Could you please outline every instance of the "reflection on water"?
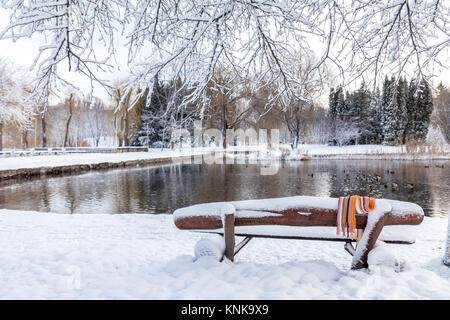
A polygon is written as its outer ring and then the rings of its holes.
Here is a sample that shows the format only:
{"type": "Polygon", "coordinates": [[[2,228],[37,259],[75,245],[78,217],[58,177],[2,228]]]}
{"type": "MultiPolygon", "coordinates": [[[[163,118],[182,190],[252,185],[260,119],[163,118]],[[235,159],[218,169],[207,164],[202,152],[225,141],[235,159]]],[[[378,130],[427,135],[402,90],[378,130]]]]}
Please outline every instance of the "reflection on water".
{"type": "Polygon", "coordinates": [[[39,179],[0,186],[0,208],[45,211],[61,213],[171,213],[177,208],[204,202],[238,200],[303,195],[333,197],[351,194],[367,195],[379,198],[387,198],[415,202],[422,206],[428,216],[445,216],[450,207],[450,162],[387,161],[373,160],[359,161],[325,160],[281,162],[278,174],[266,176],[260,175],[260,165],[248,164],[209,165],[205,164],[172,164],[163,166],[93,172],[81,175],[39,179]],[[392,191],[392,183],[398,184],[398,191],[392,191]],[[414,184],[413,190],[409,189],[407,184],[414,184]],[[437,166],[444,164],[443,168],[437,166]]]}

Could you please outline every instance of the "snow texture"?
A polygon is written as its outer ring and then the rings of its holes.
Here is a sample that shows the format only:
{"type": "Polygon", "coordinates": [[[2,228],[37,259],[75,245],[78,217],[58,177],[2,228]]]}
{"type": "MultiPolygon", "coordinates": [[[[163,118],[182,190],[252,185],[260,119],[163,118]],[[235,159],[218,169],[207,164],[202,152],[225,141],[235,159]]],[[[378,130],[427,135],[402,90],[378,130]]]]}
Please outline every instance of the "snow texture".
{"type": "MultiPolygon", "coordinates": [[[[330,198],[307,196],[294,196],[292,197],[276,198],[264,199],[208,203],[200,204],[178,209],[174,211],[173,216],[175,221],[186,217],[201,216],[219,216],[221,209],[223,214],[227,213],[231,213],[232,209],[228,206],[232,206],[236,209],[235,217],[257,217],[274,216],[273,211],[281,211],[289,209],[301,208],[305,209],[312,208],[328,210],[337,210],[339,198],[330,198]]],[[[392,209],[390,200],[377,199],[375,208],[371,215],[383,214],[388,212],[392,209]]],[[[415,208],[414,212],[421,212],[423,215],[423,210],[417,205],[411,206],[405,203],[399,201],[395,203],[399,215],[404,207],[411,208],[415,208]]],[[[299,213],[303,215],[305,213],[299,213]]]]}
{"type": "Polygon", "coordinates": [[[396,272],[400,272],[404,269],[405,265],[404,261],[398,259],[387,246],[386,244],[381,241],[377,241],[375,247],[369,252],[368,257],[368,261],[369,267],[380,266],[385,266],[393,268],[396,272]]]}
{"type": "Polygon", "coordinates": [[[174,220],[187,217],[208,215],[206,216],[213,216],[218,215],[219,208],[232,205],[236,210],[235,216],[240,217],[242,212],[242,217],[248,217],[250,212],[252,217],[274,216],[274,213],[268,211],[280,211],[292,208],[313,208],[336,209],[338,204],[338,198],[324,198],[305,196],[293,196],[295,197],[276,198],[268,199],[250,200],[227,202],[205,203],[175,210],[173,214],[174,220]]]}
{"type": "Polygon", "coordinates": [[[392,214],[393,215],[400,216],[405,213],[414,213],[419,214],[423,216],[424,212],[422,208],[418,205],[414,203],[395,200],[389,200],[391,199],[387,200],[392,207],[391,215],[392,214]]]}
{"type": "Polygon", "coordinates": [[[224,254],[225,250],[225,244],[223,239],[220,235],[215,237],[203,238],[197,242],[194,248],[194,251],[196,258],[205,257],[205,256],[213,258],[217,261],[221,260],[224,254]]]}
{"type": "Polygon", "coordinates": [[[413,245],[386,245],[397,259],[406,263],[401,273],[382,260],[376,251],[369,258],[374,264],[368,270],[350,271],[350,256],[343,248],[342,243],[329,242],[263,239],[254,239],[236,256],[235,263],[219,262],[210,257],[195,258],[193,248],[202,235],[197,233],[181,231],[174,226],[171,215],[85,215],[79,214],[69,215],[46,213],[0,210],[0,263],[2,267],[0,275],[0,299],[7,299],[450,299],[450,269],[442,264],[442,251],[445,246],[447,219],[426,217],[423,223],[417,227],[417,242],[413,245]]]}

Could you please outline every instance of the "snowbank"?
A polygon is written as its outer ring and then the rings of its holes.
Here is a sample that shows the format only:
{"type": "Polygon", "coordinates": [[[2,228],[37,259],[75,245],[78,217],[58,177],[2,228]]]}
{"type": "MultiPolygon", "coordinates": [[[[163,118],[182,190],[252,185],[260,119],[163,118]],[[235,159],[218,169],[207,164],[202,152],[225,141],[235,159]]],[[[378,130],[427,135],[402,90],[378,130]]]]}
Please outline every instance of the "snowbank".
{"type": "Polygon", "coordinates": [[[152,149],[148,152],[106,153],[88,153],[78,154],[56,155],[35,156],[25,157],[0,158],[0,170],[8,170],[29,168],[50,167],[91,164],[96,164],[105,162],[116,163],[125,161],[140,160],[154,159],[176,157],[180,157],[208,153],[207,149],[197,148],[178,151],[176,150],[168,150],[152,149]]]}
{"type": "Polygon", "coordinates": [[[450,146],[447,144],[438,145],[434,144],[434,145],[417,146],[415,151],[403,145],[401,146],[365,145],[331,146],[325,145],[299,145],[297,149],[293,150],[287,159],[293,160],[302,159],[310,157],[318,158],[351,159],[365,159],[363,158],[383,159],[450,159],[450,146]]]}
{"type": "Polygon", "coordinates": [[[368,270],[350,271],[351,256],[344,251],[342,244],[316,241],[254,239],[239,253],[234,264],[220,263],[209,257],[194,259],[194,247],[203,234],[178,230],[174,225],[171,215],[110,215],[80,214],[70,215],[0,210],[0,240],[2,244],[0,251],[0,298],[51,299],[217,299],[450,299],[450,269],[442,264],[442,257],[445,246],[447,219],[426,217],[422,225],[406,228],[417,228],[417,242],[413,245],[385,245],[394,256],[405,263],[403,272],[396,272],[396,268],[382,263],[386,250],[369,258],[377,262],[368,270]]]}

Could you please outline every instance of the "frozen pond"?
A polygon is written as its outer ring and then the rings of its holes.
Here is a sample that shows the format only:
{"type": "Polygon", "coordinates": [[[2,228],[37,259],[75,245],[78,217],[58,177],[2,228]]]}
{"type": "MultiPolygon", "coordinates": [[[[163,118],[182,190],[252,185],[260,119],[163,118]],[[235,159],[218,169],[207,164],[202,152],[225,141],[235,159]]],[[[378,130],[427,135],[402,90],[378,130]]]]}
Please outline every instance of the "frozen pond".
{"type": "Polygon", "coordinates": [[[410,161],[355,160],[314,160],[302,161],[280,162],[278,173],[274,175],[260,175],[261,166],[253,164],[213,164],[168,164],[170,165],[103,171],[62,177],[44,178],[0,185],[0,208],[26,210],[49,211],[59,213],[171,213],[177,208],[204,202],[238,200],[303,195],[333,197],[351,194],[366,195],[415,202],[422,206],[427,216],[445,216],[450,206],[450,161],[434,161],[430,162],[410,161]],[[393,183],[399,186],[392,188],[393,183]]]}

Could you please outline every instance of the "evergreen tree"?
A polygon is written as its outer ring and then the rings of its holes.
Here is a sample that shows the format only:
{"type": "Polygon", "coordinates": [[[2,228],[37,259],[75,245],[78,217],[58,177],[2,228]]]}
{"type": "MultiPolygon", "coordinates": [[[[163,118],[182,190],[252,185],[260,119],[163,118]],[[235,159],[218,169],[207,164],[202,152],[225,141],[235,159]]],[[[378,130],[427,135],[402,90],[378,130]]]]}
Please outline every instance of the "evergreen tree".
{"type": "Polygon", "coordinates": [[[381,97],[378,88],[376,91],[371,93],[370,98],[370,102],[368,110],[369,115],[368,118],[366,130],[367,134],[367,144],[377,144],[381,143],[383,139],[381,121],[381,97]]]}
{"type": "Polygon", "coordinates": [[[407,98],[406,106],[407,112],[407,122],[405,127],[404,138],[404,143],[408,140],[415,139],[415,133],[414,135],[415,127],[414,122],[415,114],[417,106],[417,96],[416,98],[417,86],[415,80],[412,79],[409,84],[407,98]]]}
{"type": "Polygon", "coordinates": [[[405,129],[408,121],[407,106],[406,107],[407,102],[408,86],[406,79],[400,77],[397,84],[396,88],[396,92],[397,106],[395,117],[397,119],[395,129],[396,140],[396,144],[400,144],[404,142],[405,129]]]}
{"type": "Polygon", "coordinates": [[[360,88],[352,94],[352,97],[350,103],[350,111],[351,121],[354,126],[358,129],[359,135],[358,139],[358,143],[362,143],[367,144],[369,139],[369,120],[370,116],[369,112],[370,100],[370,93],[366,87],[365,82],[363,81],[360,88]]]}
{"type": "Polygon", "coordinates": [[[335,145],[338,142],[334,139],[336,132],[336,126],[344,110],[345,100],[342,87],[340,87],[335,90],[331,88],[329,99],[329,105],[328,116],[330,123],[330,136],[329,144],[335,145]]]}
{"type": "Polygon", "coordinates": [[[383,143],[387,145],[397,145],[403,142],[404,133],[407,122],[406,99],[406,80],[400,78],[397,83],[393,75],[390,80],[385,79],[383,87],[382,110],[383,143]]]}
{"type": "Polygon", "coordinates": [[[420,141],[424,141],[427,135],[430,122],[431,114],[433,110],[433,102],[431,90],[428,84],[425,80],[422,80],[419,85],[418,92],[417,101],[415,110],[414,115],[414,134],[415,140],[420,141]]]}
{"type": "Polygon", "coordinates": [[[346,92],[344,96],[343,91],[341,93],[340,100],[338,104],[337,112],[340,119],[341,120],[345,122],[349,122],[350,120],[350,112],[352,105],[352,101],[353,99],[352,94],[347,91],[346,92]]]}
{"type": "Polygon", "coordinates": [[[337,99],[336,92],[334,88],[331,88],[330,90],[329,99],[328,117],[333,118],[336,116],[336,105],[337,99]]]}
{"type": "Polygon", "coordinates": [[[142,110],[140,114],[141,126],[137,136],[131,145],[138,146],[150,146],[154,143],[162,140],[162,133],[164,129],[164,110],[166,103],[166,97],[164,87],[159,82],[158,77],[156,77],[154,81],[152,92],[147,87],[142,95],[138,103],[142,105],[142,110]],[[150,94],[150,100],[148,99],[150,94]]]}
{"type": "Polygon", "coordinates": [[[394,119],[392,118],[394,106],[395,98],[394,100],[393,83],[394,78],[390,80],[386,75],[383,85],[382,102],[382,110],[381,121],[383,136],[383,144],[393,144],[394,140],[394,135],[393,131],[394,123],[394,119]]]}

